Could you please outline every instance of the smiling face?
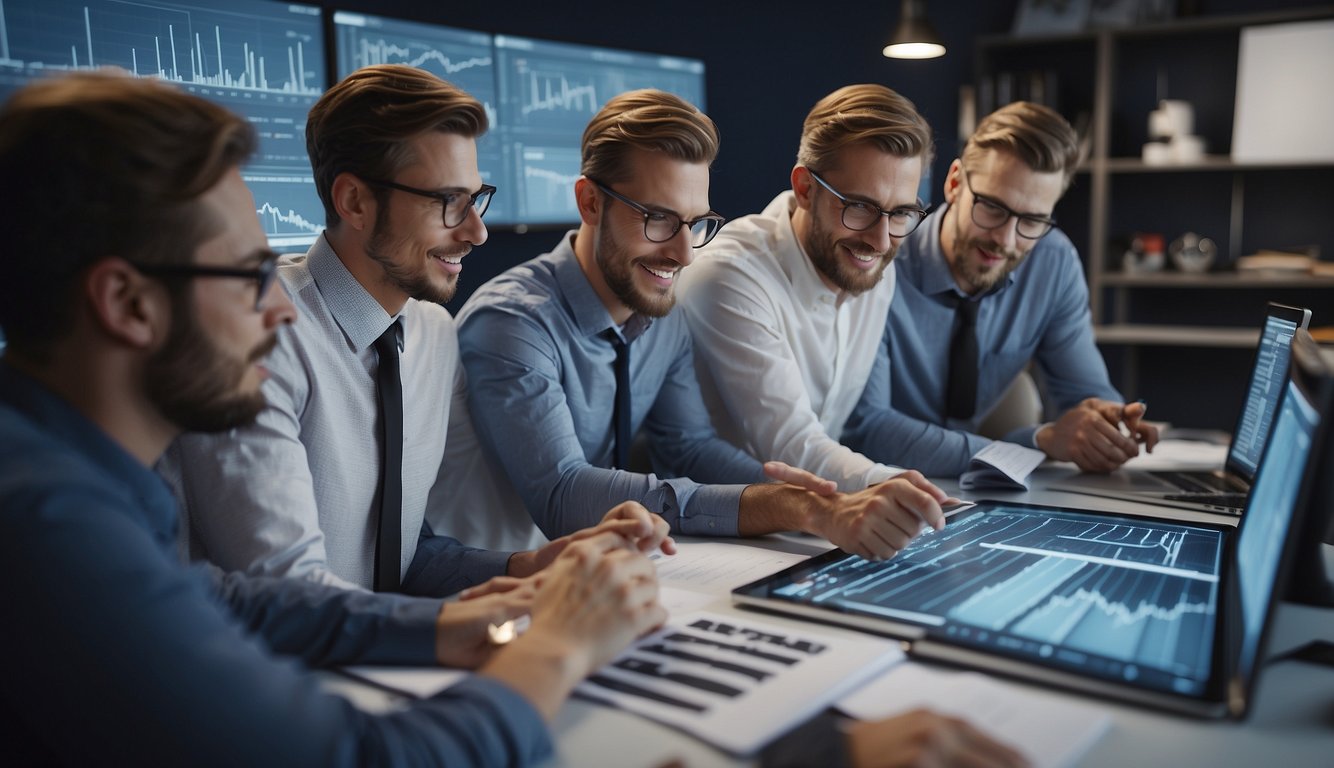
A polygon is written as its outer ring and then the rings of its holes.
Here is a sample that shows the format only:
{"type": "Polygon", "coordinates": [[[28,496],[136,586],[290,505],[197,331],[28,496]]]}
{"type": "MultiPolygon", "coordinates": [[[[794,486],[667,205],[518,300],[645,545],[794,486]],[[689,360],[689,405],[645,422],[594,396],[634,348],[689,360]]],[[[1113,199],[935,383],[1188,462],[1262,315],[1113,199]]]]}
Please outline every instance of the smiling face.
{"type": "Polygon", "coordinates": [[[1063,191],[1063,175],[1058,172],[1036,172],[1013,153],[988,149],[969,165],[966,182],[962,162],[956,159],[951,166],[945,182],[945,197],[950,206],[943,217],[941,233],[942,247],[951,272],[961,290],[971,295],[988,290],[1020,265],[1039,241],[1021,237],[1016,233],[1017,219],[1013,217],[994,229],[983,229],[972,220],[973,201],[979,197],[1020,213],[1048,219],[1063,191]]]}
{"type": "MultiPolygon", "coordinates": [[[[444,303],[455,295],[463,259],[473,247],[486,241],[487,231],[479,216],[471,210],[460,225],[449,229],[444,226],[442,203],[438,200],[404,191],[389,189],[382,194],[384,204],[377,207],[373,227],[365,246],[365,254],[376,266],[363,284],[393,315],[407,298],[444,303]]],[[[482,185],[476,159],[475,139],[453,134],[432,132],[410,140],[412,161],[392,179],[396,183],[428,191],[470,195],[482,185]]]]}
{"type": "MultiPolygon", "coordinates": [[[[217,432],[250,423],[266,404],[260,387],[267,374],[262,362],[277,343],[276,328],[295,319],[295,309],[276,278],[270,286],[258,312],[255,308],[258,281],[248,277],[197,277],[190,280],[173,303],[173,323],[166,342],[146,363],[145,380],[149,398],[167,419],[183,430],[217,432]]],[[[195,265],[252,270],[271,255],[255,214],[254,199],[235,169],[200,199],[213,218],[224,223],[219,234],[203,242],[196,251],[195,265]]]]}
{"type": "MultiPolygon", "coordinates": [[[[617,323],[623,323],[633,312],[652,317],[663,317],[674,307],[676,282],[680,271],[694,260],[694,251],[689,244],[689,230],[684,226],[667,242],[653,243],[644,234],[644,215],[624,203],[598,191],[593,183],[582,179],[577,190],[585,223],[580,235],[592,234],[591,253],[576,242],[582,268],[617,323]],[[589,204],[595,206],[591,214],[584,211],[589,204]]],[[[611,189],[651,210],[674,214],[687,221],[708,213],[709,170],[707,164],[678,161],[661,153],[633,150],[629,157],[627,180],[610,184],[611,189]]]]}
{"type": "MultiPolygon", "coordinates": [[[[842,222],[843,203],[832,193],[818,184],[803,166],[793,170],[792,180],[799,207],[793,217],[794,229],[807,255],[829,288],[855,296],[876,286],[892,260],[902,239],[889,235],[887,218],[882,216],[866,231],[848,229],[842,222]]],[[[899,157],[883,151],[870,143],[858,143],[842,148],[833,166],[819,171],[821,178],[849,200],[864,202],[885,210],[917,206],[917,191],[922,169],[922,157],[899,157]]]]}

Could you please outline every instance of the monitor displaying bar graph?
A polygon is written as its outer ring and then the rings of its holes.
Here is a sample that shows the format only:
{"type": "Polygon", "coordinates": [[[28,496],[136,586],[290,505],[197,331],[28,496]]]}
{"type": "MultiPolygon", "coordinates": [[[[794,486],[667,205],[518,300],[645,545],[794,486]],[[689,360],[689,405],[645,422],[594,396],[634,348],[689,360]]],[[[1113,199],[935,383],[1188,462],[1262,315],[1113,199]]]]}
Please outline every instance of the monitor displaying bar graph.
{"type": "Polygon", "coordinates": [[[242,174],[255,197],[256,213],[273,248],[282,251],[304,251],[323,229],[324,217],[305,150],[304,131],[307,111],[325,88],[325,55],[319,7],[259,0],[233,0],[226,4],[147,0],[0,0],[0,100],[35,78],[52,73],[115,66],[141,77],[158,77],[247,117],[259,134],[259,152],[242,174]]]}

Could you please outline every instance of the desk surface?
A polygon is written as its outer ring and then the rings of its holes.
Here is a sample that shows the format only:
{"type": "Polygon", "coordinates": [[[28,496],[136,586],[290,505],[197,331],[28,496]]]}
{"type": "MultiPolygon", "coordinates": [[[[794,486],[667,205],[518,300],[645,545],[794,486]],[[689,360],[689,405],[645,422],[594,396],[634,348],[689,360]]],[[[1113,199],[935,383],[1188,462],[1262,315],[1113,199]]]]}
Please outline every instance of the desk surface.
{"type": "MultiPolygon", "coordinates": [[[[1274,766],[1280,768],[1334,765],[1334,669],[1285,659],[1268,665],[1261,676],[1252,713],[1245,723],[1201,721],[1019,682],[1004,682],[1032,695],[1096,704],[1110,715],[1113,725],[1078,764],[1085,766],[1274,766]]],[[[733,766],[746,764],[676,730],[618,711],[572,699],[562,710],[554,724],[558,753],[554,764],[573,766],[659,766],[675,762],[689,766],[733,766]]],[[[1032,492],[974,493],[975,498],[997,498],[1043,504],[1131,513],[1198,522],[1220,522],[1216,516],[1069,493],[1040,490],[1046,483],[1068,478],[1070,471],[1043,467],[1034,474],[1032,492]]],[[[1268,642],[1271,657],[1318,638],[1334,642],[1334,611],[1284,603],[1268,642]]],[[[798,552],[808,551],[810,546],[771,537],[744,542],[749,545],[798,552]]],[[[735,612],[726,595],[720,595],[713,608],[735,612]]],[[[1326,559],[1334,565],[1334,547],[1325,546],[1326,559]]],[[[786,622],[792,620],[766,615],[765,621],[786,622]]],[[[822,626],[821,631],[850,631],[822,626]]]]}

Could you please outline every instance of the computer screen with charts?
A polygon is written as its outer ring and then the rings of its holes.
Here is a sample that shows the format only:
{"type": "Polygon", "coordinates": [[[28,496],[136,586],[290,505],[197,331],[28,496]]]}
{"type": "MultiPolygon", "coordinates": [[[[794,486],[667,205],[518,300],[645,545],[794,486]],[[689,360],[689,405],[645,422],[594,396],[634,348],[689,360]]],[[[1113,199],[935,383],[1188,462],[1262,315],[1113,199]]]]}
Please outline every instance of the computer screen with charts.
{"type": "Polygon", "coordinates": [[[317,6],[252,0],[232,0],[226,4],[161,0],[0,0],[0,100],[34,78],[53,73],[115,66],[142,77],[157,77],[241,114],[255,126],[260,138],[258,155],[243,170],[243,177],[255,196],[256,212],[272,247],[281,251],[304,251],[323,229],[324,217],[305,150],[304,131],[307,111],[325,88],[325,58],[320,10],[317,6]]]}

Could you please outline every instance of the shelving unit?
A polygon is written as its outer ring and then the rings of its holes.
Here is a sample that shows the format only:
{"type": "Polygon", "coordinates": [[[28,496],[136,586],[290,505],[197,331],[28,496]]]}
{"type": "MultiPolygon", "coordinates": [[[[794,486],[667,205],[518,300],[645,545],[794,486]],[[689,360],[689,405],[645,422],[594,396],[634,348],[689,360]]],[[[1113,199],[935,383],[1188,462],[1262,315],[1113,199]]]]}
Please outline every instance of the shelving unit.
{"type": "Polygon", "coordinates": [[[1057,110],[1087,125],[1089,156],[1055,214],[1084,257],[1096,334],[1099,344],[1123,350],[1122,393],[1135,396],[1140,347],[1194,347],[1246,349],[1255,345],[1259,309],[1267,299],[1316,302],[1314,324],[1334,324],[1334,278],[1303,275],[1218,271],[1198,275],[1175,272],[1127,273],[1115,269],[1121,254],[1111,243],[1135,232],[1161,232],[1167,242],[1190,230],[1212,238],[1219,248],[1219,266],[1226,270],[1237,258],[1260,248],[1318,244],[1327,258],[1334,252],[1334,162],[1240,163],[1230,159],[1240,33],[1246,27],[1334,18],[1334,5],[1239,15],[1198,17],[1146,25],[1058,35],[981,37],[977,43],[977,83],[999,72],[1057,69],[1057,110]],[[1148,165],[1137,154],[1148,137],[1147,118],[1159,99],[1163,74],[1167,74],[1168,97],[1184,99],[1195,106],[1197,134],[1204,136],[1210,154],[1196,163],[1148,165]]]}

